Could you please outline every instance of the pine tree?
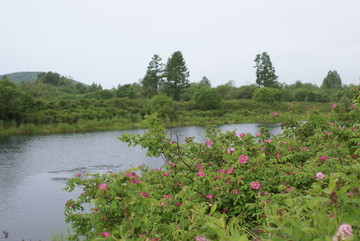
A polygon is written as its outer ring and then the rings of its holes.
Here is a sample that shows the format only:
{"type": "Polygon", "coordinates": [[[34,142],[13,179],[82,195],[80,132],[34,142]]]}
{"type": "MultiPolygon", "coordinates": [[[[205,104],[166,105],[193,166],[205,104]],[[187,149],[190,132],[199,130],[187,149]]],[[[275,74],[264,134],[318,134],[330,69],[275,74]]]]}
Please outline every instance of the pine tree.
{"type": "Polygon", "coordinates": [[[256,69],[256,83],[260,86],[267,87],[271,87],[273,88],[278,86],[278,84],[277,80],[278,76],[275,75],[275,69],[272,64],[270,57],[266,52],[261,53],[263,54],[258,54],[256,57],[255,61],[256,65],[254,66],[256,69]]]}
{"type": "Polygon", "coordinates": [[[158,94],[158,88],[161,81],[162,81],[164,69],[164,65],[161,63],[162,59],[157,55],[153,55],[152,59],[147,68],[147,70],[146,74],[142,80],[141,83],[143,87],[144,95],[147,97],[151,97],[158,94]]]}
{"type": "Polygon", "coordinates": [[[171,57],[168,59],[164,73],[165,78],[162,82],[162,87],[165,94],[171,97],[176,101],[180,100],[181,91],[185,88],[189,86],[189,79],[188,81],[189,73],[185,61],[181,52],[178,51],[173,53],[171,57]]]}

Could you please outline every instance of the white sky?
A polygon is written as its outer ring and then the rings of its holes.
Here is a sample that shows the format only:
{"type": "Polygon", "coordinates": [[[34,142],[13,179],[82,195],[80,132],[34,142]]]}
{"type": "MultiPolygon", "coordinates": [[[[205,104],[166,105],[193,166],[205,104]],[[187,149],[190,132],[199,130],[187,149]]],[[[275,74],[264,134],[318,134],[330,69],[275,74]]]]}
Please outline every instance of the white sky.
{"type": "Polygon", "coordinates": [[[53,71],[87,84],[94,82],[108,88],[135,82],[144,77],[146,69],[154,54],[159,54],[165,64],[172,53],[178,50],[182,52],[190,72],[190,82],[199,82],[204,75],[210,80],[213,86],[224,84],[231,80],[235,81],[236,87],[255,83],[255,74],[254,61],[256,54],[267,52],[270,56],[280,82],[290,84],[299,80],[320,85],[329,70],[336,70],[340,75],[344,84],[359,84],[360,70],[360,0],[0,0],[0,74],[24,71],[53,71]]]}

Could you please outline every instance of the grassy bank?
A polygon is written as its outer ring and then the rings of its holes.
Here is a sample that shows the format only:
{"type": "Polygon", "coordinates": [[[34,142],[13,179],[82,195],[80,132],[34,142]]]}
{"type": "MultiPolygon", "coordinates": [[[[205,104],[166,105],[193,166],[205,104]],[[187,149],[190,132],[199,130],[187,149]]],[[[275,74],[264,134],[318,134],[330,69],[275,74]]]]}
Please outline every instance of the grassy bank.
{"type": "MultiPolygon", "coordinates": [[[[288,107],[292,103],[280,103],[272,104],[260,103],[252,101],[236,101],[230,101],[226,102],[223,110],[212,110],[208,111],[198,110],[190,110],[180,105],[176,106],[177,110],[175,118],[167,118],[165,121],[168,127],[193,126],[205,126],[211,124],[216,125],[246,123],[254,123],[277,122],[271,113],[276,112],[284,113],[288,112],[288,107]]],[[[22,124],[18,127],[13,123],[8,123],[6,127],[0,122],[0,137],[19,135],[41,135],[54,134],[77,133],[108,131],[137,129],[146,127],[141,118],[112,117],[112,118],[97,120],[84,120],[80,119],[77,123],[72,124],[68,123],[38,124],[40,125],[30,124],[22,124]]],[[[315,107],[325,113],[330,111],[331,107],[331,103],[318,103],[302,102],[297,104],[297,110],[298,119],[306,120],[305,110],[315,107]]]]}

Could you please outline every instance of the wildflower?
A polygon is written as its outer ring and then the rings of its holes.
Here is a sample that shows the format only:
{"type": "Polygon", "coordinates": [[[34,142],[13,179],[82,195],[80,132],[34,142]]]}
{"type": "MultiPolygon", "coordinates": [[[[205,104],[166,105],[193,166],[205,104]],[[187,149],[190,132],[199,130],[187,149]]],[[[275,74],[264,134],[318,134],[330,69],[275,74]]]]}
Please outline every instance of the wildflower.
{"type": "Polygon", "coordinates": [[[226,207],[225,209],[224,207],[222,210],[222,213],[226,213],[227,211],[226,207]]]}
{"type": "Polygon", "coordinates": [[[244,155],[240,155],[242,156],[239,156],[239,163],[240,163],[244,164],[247,163],[248,158],[249,160],[248,156],[244,155]]]}
{"type": "Polygon", "coordinates": [[[333,108],[335,109],[337,106],[336,104],[333,104],[332,107],[333,108]]]}
{"type": "Polygon", "coordinates": [[[204,168],[203,167],[202,164],[196,164],[196,169],[200,171],[204,168]]]}
{"type": "Polygon", "coordinates": [[[168,176],[170,174],[166,173],[163,173],[163,176],[168,176]]]}
{"type": "Polygon", "coordinates": [[[148,197],[150,195],[147,193],[141,193],[140,195],[144,197],[148,197]]]}
{"type": "Polygon", "coordinates": [[[171,195],[169,194],[164,196],[166,197],[165,198],[169,199],[170,197],[171,199],[171,195]]]}
{"type": "Polygon", "coordinates": [[[197,175],[198,176],[204,177],[206,175],[202,172],[198,172],[197,175]]]}
{"type": "Polygon", "coordinates": [[[206,143],[205,144],[209,147],[213,145],[214,143],[211,142],[211,140],[206,140],[206,143]]]}
{"type": "Polygon", "coordinates": [[[83,175],[81,173],[77,173],[76,175],[77,177],[81,177],[83,175]]]}
{"type": "Polygon", "coordinates": [[[231,168],[227,170],[227,174],[232,174],[234,170],[234,167],[231,167],[231,168]]]}
{"type": "Polygon", "coordinates": [[[232,148],[228,148],[227,150],[227,154],[229,154],[233,152],[235,150],[232,148]]]}
{"type": "Polygon", "coordinates": [[[337,232],[333,238],[333,241],[338,241],[340,237],[340,240],[346,240],[351,238],[352,236],[352,229],[351,225],[347,224],[341,224],[338,228],[337,232]]]}
{"type": "Polygon", "coordinates": [[[98,185],[98,189],[108,189],[107,185],[108,184],[102,183],[98,185]]]}
{"type": "Polygon", "coordinates": [[[264,151],[265,149],[265,147],[260,147],[260,149],[259,147],[260,151],[264,151]]]}
{"type": "Polygon", "coordinates": [[[349,192],[347,193],[348,197],[350,197],[354,196],[354,193],[353,192],[349,192]]]}
{"type": "Polygon", "coordinates": [[[327,160],[327,156],[326,155],[322,155],[324,156],[320,157],[320,160],[324,162],[327,160]]]}
{"type": "Polygon", "coordinates": [[[351,104],[351,107],[354,108],[355,108],[355,104],[351,104]]]}
{"type": "Polygon", "coordinates": [[[222,169],[217,172],[221,173],[223,173],[227,172],[223,169],[222,169]]]}
{"type": "Polygon", "coordinates": [[[325,176],[322,172],[317,172],[316,174],[316,178],[319,180],[323,179],[325,176]]]}
{"type": "Polygon", "coordinates": [[[208,199],[214,198],[213,197],[214,195],[213,194],[209,194],[205,197],[208,199]]]}
{"type": "Polygon", "coordinates": [[[240,133],[239,136],[241,138],[242,138],[246,135],[244,133],[240,133]]]}
{"type": "Polygon", "coordinates": [[[264,140],[264,143],[271,143],[273,141],[271,140],[264,140]]]}
{"type": "Polygon", "coordinates": [[[260,189],[261,184],[258,182],[251,182],[250,185],[252,189],[260,189]]]}
{"type": "Polygon", "coordinates": [[[110,233],[108,232],[102,232],[102,237],[109,237],[110,235],[110,233]]]}
{"type": "Polygon", "coordinates": [[[178,186],[183,186],[183,184],[181,183],[177,183],[178,186]]]}
{"type": "Polygon", "coordinates": [[[165,206],[169,204],[165,202],[161,202],[163,203],[160,203],[160,205],[165,206]]]}
{"type": "Polygon", "coordinates": [[[296,189],[295,187],[286,187],[285,191],[288,193],[289,192],[293,190],[297,190],[296,189]]]}
{"type": "Polygon", "coordinates": [[[203,236],[197,236],[195,239],[195,241],[210,241],[210,240],[203,236]]]}
{"type": "Polygon", "coordinates": [[[235,191],[234,189],[234,193],[236,196],[239,192],[239,190],[237,188],[235,191]]]}
{"type": "Polygon", "coordinates": [[[272,116],[276,116],[275,117],[280,115],[276,112],[271,113],[274,115],[272,116]]]}
{"type": "Polygon", "coordinates": [[[177,203],[176,201],[175,206],[180,206],[182,204],[178,202],[177,203]]]}
{"type": "Polygon", "coordinates": [[[215,179],[220,179],[222,177],[220,176],[216,176],[215,179]]]}
{"type": "Polygon", "coordinates": [[[256,137],[259,137],[260,135],[260,133],[256,133],[256,137]]]}

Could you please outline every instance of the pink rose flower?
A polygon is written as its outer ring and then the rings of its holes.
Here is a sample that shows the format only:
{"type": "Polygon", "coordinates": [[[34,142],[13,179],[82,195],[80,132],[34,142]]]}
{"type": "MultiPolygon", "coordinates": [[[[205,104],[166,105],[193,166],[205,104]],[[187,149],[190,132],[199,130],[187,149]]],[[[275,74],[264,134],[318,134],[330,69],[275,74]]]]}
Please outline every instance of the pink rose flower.
{"type": "Polygon", "coordinates": [[[163,173],[163,176],[168,176],[170,174],[166,173],[163,173]]]}
{"type": "Polygon", "coordinates": [[[316,178],[319,180],[323,179],[325,176],[322,172],[317,172],[316,174],[316,178]]]}
{"type": "Polygon", "coordinates": [[[340,237],[340,240],[346,240],[351,238],[352,236],[352,229],[351,225],[347,224],[341,224],[338,228],[337,232],[333,238],[333,241],[338,241],[340,237]]]}
{"type": "Polygon", "coordinates": [[[250,185],[252,189],[260,189],[261,184],[258,182],[251,182],[250,185]]]}
{"type": "Polygon", "coordinates": [[[213,197],[214,195],[213,194],[209,194],[205,197],[208,199],[214,198],[213,197]]]}
{"type": "Polygon", "coordinates": [[[147,193],[141,193],[140,195],[144,197],[148,197],[150,195],[147,193]]]}
{"type": "Polygon", "coordinates": [[[198,176],[204,177],[206,175],[202,172],[198,172],[197,175],[198,176]]]}
{"type": "Polygon", "coordinates": [[[110,233],[108,232],[102,232],[102,237],[109,237],[110,235],[110,233]]]}
{"type": "Polygon", "coordinates": [[[245,155],[241,155],[241,157],[240,155],[238,160],[240,161],[238,162],[244,164],[248,162],[246,161],[250,158],[249,157],[245,155]]]}
{"type": "Polygon", "coordinates": [[[232,174],[234,170],[234,167],[231,167],[231,168],[227,170],[227,174],[232,174]]]}
{"type": "Polygon", "coordinates": [[[98,189],[108,189],[107,185],[108,184],[102,183],[98,185],[98,189]]]}
{"type": "Polygon", "coordinates": [[[228,148],[227,150],[227,154],[229,154],[233,152],[235,150],[232,148],[228,148]]]}
{"type": "Polygon", "coordinates": [[[335,109],[337,106],[336,104],[333,104],[332,107],[333,108],[335,109]]]}
{"type": "Polygon", "coordinates": [[[214,143],[211,142],[211,140],[206,140],[206,143],[205,144],[209,147],[213,145],[214,143]]]}
{"type": "Polygon", "coordinates": [[[320,160],[324,162],[327,160],[327,156],[325,155],[321,157],[320,156],[320,160]]]}
{"type": "Polygon", "coordinates": [[[276,116],[275,117],[280,115],[276,112],[271,113],[274,115],[272,116],[276,116]]]}
{"type": "Polygon", "coordinates": [[[77,177],[81,177],[83,175],[81,173],[77,173],[76,175],[77,177]]]}
{"type": "Polygon", "coordinates": [[[210,240],[203,236],[197,236],[195,239],[195,241],[210,241],[210,240]]]}

